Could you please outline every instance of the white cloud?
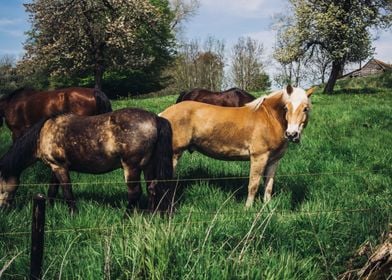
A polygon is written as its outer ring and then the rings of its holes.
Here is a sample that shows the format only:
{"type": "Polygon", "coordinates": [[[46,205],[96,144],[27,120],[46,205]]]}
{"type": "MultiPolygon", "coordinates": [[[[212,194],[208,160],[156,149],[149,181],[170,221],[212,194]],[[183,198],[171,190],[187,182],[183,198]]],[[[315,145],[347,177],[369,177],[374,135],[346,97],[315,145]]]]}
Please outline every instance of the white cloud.
{"type": "Polygon", "coordinates": [[[2,33],[12,37],[24,38],[25,37],[24,32],[23,30],[17,29],[1,27],[0,25],[0,33],[2,33]]]}
{"type": "Polygon", "coordinates": [[[17,25],[23,22],[25,20],[21,19],[14,19],[0,18],[0,27],[13,25],[17,25]]]}
{"type": "Polygon", "coordinates": [[[392,32],[384,31],[378,34],[379,38],[373,42],[373,46],[375,47],[375,52],[374,57],[385,62],[392,63],[392,32]]]}
{"type": "Polygon", "coordinates": [[[267,0],[201,0],[201,7],[209,10],[214,11],[218,10],[223,11],[227,14],[230,15],[238,16],[242,18],[251,18],[270,17],[277,13],[279,13],[282,11],[282,7],[285,5],[286,1],[282,0],[273,0],[275,1],[267,0]]]}

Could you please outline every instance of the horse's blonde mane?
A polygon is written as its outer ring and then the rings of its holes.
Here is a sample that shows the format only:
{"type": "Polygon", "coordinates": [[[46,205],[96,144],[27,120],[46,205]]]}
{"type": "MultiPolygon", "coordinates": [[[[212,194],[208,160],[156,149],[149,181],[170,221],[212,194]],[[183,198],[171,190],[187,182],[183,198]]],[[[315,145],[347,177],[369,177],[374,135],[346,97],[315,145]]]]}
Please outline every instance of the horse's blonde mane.
{"type": "Polygon", "coordinates": [[[271,93],[267,95],[262,96],[250,102],[243,105],[249,108],[254,111],[257,111],[260,107],[263,104],[264,100],[277,95],[283,92],[281,91],[283,90],[279,90],[271,93]]]}

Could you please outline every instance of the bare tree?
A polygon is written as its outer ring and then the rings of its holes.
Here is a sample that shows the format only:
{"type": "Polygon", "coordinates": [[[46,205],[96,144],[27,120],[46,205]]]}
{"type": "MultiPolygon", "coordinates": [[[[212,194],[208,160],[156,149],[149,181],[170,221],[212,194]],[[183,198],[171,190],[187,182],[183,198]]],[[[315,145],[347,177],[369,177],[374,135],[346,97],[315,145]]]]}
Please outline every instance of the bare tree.
{"type": "Polygon", "coordinates": [[[172,21],[171,28],[176,31],[182,30],[181,29],[181,23],[186,21],[190,18],[195,15],[197,11],[200,6],[200,1],[198,0],[170,0],[170,2],[171,8],[174,14],[174,17],[172,21]]]}
{"type": "Polygon", "coordinates": [[[194,40],[180,44],[175,62],[169,72],[173,79],[172,89],[177,91],[186,90],[197,87],[206,88],[212,90],[220,90],[222,86],[224,75],[224,44],[223,42],[212,37],[210,37],[205,40],[203,47],[199,41],[194,40]]]}
{"type": "Polygon", "coordinates": [[[268,79],[265,79],[266,75],[264,70],[263,59],[264,49],[262,44],[253,39],[249,37],[245,38],[241,37],[233,47],[232,52],[232,61],[230,71],[231,78],[233,83],[238,86],[246,90],[252,91],[257,90],[262,90],[269,87],[268,79]]]}

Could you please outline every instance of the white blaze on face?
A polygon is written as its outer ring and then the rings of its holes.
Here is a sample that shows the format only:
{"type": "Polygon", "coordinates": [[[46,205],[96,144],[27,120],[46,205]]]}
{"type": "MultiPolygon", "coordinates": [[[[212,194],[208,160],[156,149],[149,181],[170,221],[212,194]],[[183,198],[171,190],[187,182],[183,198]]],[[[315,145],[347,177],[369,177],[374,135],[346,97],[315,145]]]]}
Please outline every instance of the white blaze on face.
{"type": "Polygon", "coordinates": [[[288,126],[286,131],[286,135],[293,135],[297,134],[298,137],[299,137],[303,127],[302,122],[303,124],[303,113],[304,115],[303,109],[301,105],[305,103],[306,104],[308,103],[308,99],[307,95],[305,91],[299,88],[294,88],[293,92],[289,96],[288,100],[289,98],[288,106],[290,110],[288,120],[288,126]]]}

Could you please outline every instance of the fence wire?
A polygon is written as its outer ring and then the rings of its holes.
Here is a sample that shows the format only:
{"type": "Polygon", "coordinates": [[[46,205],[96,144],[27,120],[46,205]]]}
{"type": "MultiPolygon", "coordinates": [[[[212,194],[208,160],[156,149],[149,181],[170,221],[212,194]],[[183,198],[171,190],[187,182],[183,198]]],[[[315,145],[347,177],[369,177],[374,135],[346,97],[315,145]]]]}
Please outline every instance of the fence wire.
{"type": "MultiPolygon", "coordinates": [[[[188,178],[179,178],[160,180],[141,180],[119,181],[109,181],[81,182],[72,182],[68,184],[73,186],[94,185],[116,185],[128,183],[148,183],[153,182],[160,183],[164,182],[168,183],[183,182],[213,181],[235,180],[244,179],[249,179],[249,175],[244,176],[210,177],[188,178]]],[[[310,177],[325,176],[329,175],[340,176],[363,173],[369,173],[382,174],[386,173],[390,174],[392,171],[392,169],[355,169],[357,170],[343,171],[335,171],[307,173],[297,173],[279,174],[275,174],[274,177],[295,177],[299,176],[310,177]]],[[[44,185],[49,186],[54,185],[58,185],[51,183],[22,183],[17,185],[20,187],[36,187],[44,185]]]]}
{"type": "MultiPolygon", "coordinates": [[[[191,215],[202,214],[210,214],[216,216],[231,215],[231,221],[244,221],[244,215],[248,215],[248,216],[257,214],[274,215],[285,217],[297,215],[303,215],[312,216],[324,214],[339,213],[360,213],[381,211],[387,209],[392,209],[392,204],[385,207],[361,208],[351,209],[353,208],[342,208],[326,210],[319,210],[309,211],[305,210],[293,211],[289,210],[269,211],[262,212],[258,211],[242,210],[244,211],[197,211],[181,212],[179,213],[189,218],[191,215]],[[233,217],[233,215],[241,216],[239,217],[233,217]]],[[[132,228],[131,224],[122,223],[115,226],[93,227],[77,227],[58,229],[46,229],[44,233],[53,234],[76,233],[85,232],[105,232],[109,230],[113,231],[114,230],[132,228]]],[[[212,223],[214,221],[205,219],[197,220],[173,221],[173,217],[169,217],[170,225],[173,226],[196,225],[212,223]]],[[[30,235],[31,231],[22,231],[18,232],[12,231],[14,232],[0,232],[0,236],[6,237],[7,236],[13,236],[30,235]]],[[[155,215],[159,214],[159,211],[152,212],[145,210],[140,210],[134,211],[139,214],[146,213],[155,215]]]]}
{"type": "MultiPolygon", "coordinates": [[[[392,209],[392,204],[382,208],[355,208],[357,209],[344,208],[325,210],[312,211],[302,210],[282,210],[270,212],[264,212],[263,214],[271,215],[288,216],[303,214],[313,216],[311,215],[316,215],[334,213],[360,213],[377,211],[381,211],[386,209],[392,209]]],[[[312,176],[319,176],[340,175],[338,176],[366,173],[385,174],[387,171],[389,175],[391,171],[390,169],[380,169],[376,170],[372,169],[359,169],[355,170],[308,173],[299,173],[277,174],[276,177],[312,176]]],[[[116,226],[104,227],[79,227],[60,229],[51,229],[45,230],[45,233],[53,234],[58,233],[83,232],[103,232],[119,228],[126,228],[127,224],[120,224],[116,226]]],[[[260,211],[244,210],[242,211],[191,211],[187,212],[179,211],[180,214],[188,216],[193,215],[207,214],[214,215],[238,215],[242,217],[234,220],[244,220],[244,215],[260,214],[260,211]]],[[[215,177],[193,178],[180,178],[168,180],[154,180],[154,182],[187,182],[210,181],[229,180],[248,179],[250,176],[234,176],[230,177],[215,177]]],[[[126,183],[124,182],[117,182],[110,181],[106,182],[74,182],[69,184],[75,186],[92,185],[118,185],[126,183]]],[[[211,223],[211,220],[175,221],[174,222],[170,216],[170,224],[176,226],[195,224],[202,224],[211,223]]],[[[0,232],[0,236],[14,236],[29,235],[32,233],[28,231],[14,232],[0,232]]],[[[18,185],[24,187],[35,187],[52,185],[45,183],[34,183],[30,184],[26,183],[18,185]]],[[[159,211],[153,212],[141,209],[134,211],[137,213],[159,214],[159,211]]],[[[149,182],[142,180],[136,181],[128,181],[127,183],[138,183],[149,182]]],[[[17,196],[16,199],[27,198],[33,198],[30,196],[17,196]]],[[[53,201],[67,201],[64,199],[56,198],[52,198],[53,201]]]]}

